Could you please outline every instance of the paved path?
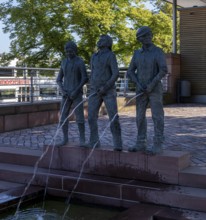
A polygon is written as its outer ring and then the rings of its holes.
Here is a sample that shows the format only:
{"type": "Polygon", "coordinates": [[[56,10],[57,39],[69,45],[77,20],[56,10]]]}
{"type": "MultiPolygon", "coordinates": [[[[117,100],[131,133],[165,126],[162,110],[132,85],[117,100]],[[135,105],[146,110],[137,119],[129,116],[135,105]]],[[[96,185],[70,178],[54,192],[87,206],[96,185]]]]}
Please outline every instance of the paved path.
{"type": "MultiPolygon", "coordinates": [[[[174,105],[168,105],[164,107],[165,113],[165,138],[164,149],[171,150],[179,150],[191,152],[191,165],[206,166],[206,105],[196,104],[176,104],[174,105]]],[[[51,144],[54,139],[57,141],[63,137],[61,131],[57,131],[57,124],[52,125],[43,126],[30,129],[17,130],[17,131],[1,133],[0,136],[0,146],[6,145],[18,148],[28,148],[36,150],[41,150],[44,145],[51,144]]],[[[136,127],[134,110],[129,110],[119,113],[123,139],[124,151],[135,143],[137,131],[136,127]]],[[[101,137],[102,135],[101,142],[102,148],[108,147],[112,148],[112,138],[108,124],[108,116],[99,117],[99,132],[101,137]]],[[[69,135],[70,142],[78,143],[78,137],[77,126],[75,122],[70,122],[69,135]]],[[[152,145],[153,129],[153,124],[150,109],[147,110],[148,128],[148,145],[152,145]]],[[[86,122],[86,138],[88,141],[89,135],[89,130],[87,120],[86,122]]]]}

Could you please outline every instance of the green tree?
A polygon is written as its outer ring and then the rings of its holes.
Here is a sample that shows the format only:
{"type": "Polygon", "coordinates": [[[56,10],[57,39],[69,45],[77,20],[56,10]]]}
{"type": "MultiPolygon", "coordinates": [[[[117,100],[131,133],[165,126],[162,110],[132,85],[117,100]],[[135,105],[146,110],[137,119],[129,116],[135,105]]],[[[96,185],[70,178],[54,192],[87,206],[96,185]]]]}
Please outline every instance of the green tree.
{"type": "MultiPolygon", "coordinates": [[[[173,17],[173,13],[172,4],[162,0],[150,0],[150,2],[153,6],[153,12],[156,14],[163,12],[166,15],[170,18],[171,18],[172,21],[173,17]]],[[[179,11],[177,11],[177,34],[176,32],[177,36],[177,52],[181,51],[180,50],[180,32],[179,34],[180,18],[179,11]]]]}
{"type": "Polygon", "coordinates": [[[1,20],[4,22],[4,32],[10,33],[11,43],[11,52],[5,57],[4,61],[16,57],[28,66],[45,67],[59,67],[61,58],[64,54],[64,45],[69,40],[74,40],[78,45],[79,51],[79,55],[83,57],[88,65],[92,53],[96,50],[96,42],[101,34],[108,34],[113,37],[114,41],[113,49],[117,55],[119,63],[123,65],[128,65],[132,54],[135,49],[140,46],[136,41],[135,35],[137,28],[143,25],[147,25],[151,27],[155,35],[154,42],[161,47],[167,52],[171,51],[171,36],[172,27],[171,16],[166,13],[160,11],[157,13],[153,11],[146,9],[144,5],[145,0],[61,0],[57,1],[45,0],[16,0],[16,5],[13,0],[8,0],[0,5],[1,20]]]}

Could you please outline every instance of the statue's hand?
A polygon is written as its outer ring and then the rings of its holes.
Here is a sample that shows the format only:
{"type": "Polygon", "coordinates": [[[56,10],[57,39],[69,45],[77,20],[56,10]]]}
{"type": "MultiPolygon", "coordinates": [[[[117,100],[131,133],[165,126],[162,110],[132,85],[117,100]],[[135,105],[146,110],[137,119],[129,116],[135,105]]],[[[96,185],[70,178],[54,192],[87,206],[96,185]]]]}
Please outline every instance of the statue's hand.
{"type": "Polygon", "coordinates": [[[153,89],[153,85],[151,83],[147,85],[146,89],[146,93],[151,93],[153,89]]]}
{"type": "Polygon", "coordinates": [[[72,100],[76,99],[78,95],[78,91],[73,91],[70,95],[70,99],[72,100]]]}
{"type": "Polygon", "coordinates": [[[101,95],[105,95],[106,94],[106,90],[103,86],[101,87],[97,90],[97,94],[101,96],[101,95]]]}
{"type": "Polygon", "coordinates": [[[63,97],[67,97],[68,95],[67,91],[63,89],[61,91],[63,97]]]}
{"type": "Polygon", "coordinates": [[[137,94],[138,92],[138,94],[142,93],[146,94],[146,88],[148,87],[144,86],[143,86],[138,83],[137,87],[138,86],[137,94]]]}

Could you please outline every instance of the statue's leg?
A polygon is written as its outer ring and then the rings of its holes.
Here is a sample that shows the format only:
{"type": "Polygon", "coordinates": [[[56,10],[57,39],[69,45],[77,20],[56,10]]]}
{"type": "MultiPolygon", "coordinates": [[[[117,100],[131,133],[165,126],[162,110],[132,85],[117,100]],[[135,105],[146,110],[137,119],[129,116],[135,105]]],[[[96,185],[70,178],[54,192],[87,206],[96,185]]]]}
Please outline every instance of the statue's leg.
{"type": "Polygon", "coordinates": [[[154,124],[154,134],[152,151],[154,154],[161,153],[162,151],[162,145],[164,138],[164,113],[162,99],[162,94],[158,92],[152,92],[150,96],[150,103],[152,115],[152,117],[154,124]]]}
{"type": "Polygon", "coordinates": [[[100,147],[100,144],[98,131],[98,127],[97,123],[99,110],[103,100],[102,100],[101,96],[100,98],[97,94],[95,94],[89,98],[88,105],[88,120],[90,131],[90,135],[89,146],[92,147],[100,147]]]}
{"type": "Polygon", "coordinates": [[[85,123],[78,123],[79,137],[80,146],[84,146],[85,144],[85,123]]]}
{"type": "Polygon", "coordinates": [[[80,146],[84,146],[85,144],[85,125],[84,112],[84,108],[82,100],[82,94],[81,94],[77,97],[78,98],[74,100],[74,105],[76,120],[78,126],[79,134],[79,138],[80,146]]]}
{"type": "Polygon", "coordinates": [[[68,119],[62,126],[63,137],[63,141],[62,141],[61,145],[66,145],[68,142],[68,119]]]}
{"type": "Polygon", "coordinates": [[[142,95],[142,96],[136,98],[136,116],[137,134],[137,138],[136,142],[133,146],[128,149],[128,151],[133,152],[141,151],[145,151],[147,146],[147,128],[146,111],[148,103],[148,98],[146,95],[142,95]]]}
{"type": "Polygon", "coordinates": [[[56,146],[62,146],[67,144],[68,142],[68,126],[69,122],[67,117],[68,117],[72,102],[70,102],[72,101],[64,97],[62,99],[60,111],[60,126],[62,130],[63,135],[63,139],[60,143],[56,143],[56,146]]]}
{"type": "Polygon", "coordinates": [[[122,143],[121,132],[121,128],[120,126],[118,113],[117,104],[116,95],[112,94],[108,94],[107,96],[104,96],[104,102],[109,116],[111,133],[112,133],[113,139],[114,150],[121,151],[122,149],[122,143]]]}

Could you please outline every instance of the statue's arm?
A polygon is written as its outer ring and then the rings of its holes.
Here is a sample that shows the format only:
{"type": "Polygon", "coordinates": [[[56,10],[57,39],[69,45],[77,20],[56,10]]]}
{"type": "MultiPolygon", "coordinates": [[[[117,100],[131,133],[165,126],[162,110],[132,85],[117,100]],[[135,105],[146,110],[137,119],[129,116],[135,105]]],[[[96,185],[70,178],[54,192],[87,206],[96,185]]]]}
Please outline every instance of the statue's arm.
{"type": "Polygon", "coordinates": [[[79,64],[78,69],[79,72],[80,70],[81,79],[78,86],[75,89],[71,94],[70,97],[71,99],[75,99],[81,91],[83,86],[88,82],[88,77],[85,64],[83,60],[80,60],[78,66],[79,64]]]}
{"type": "Polygon", "coordinates": [[[151,92],[154,88],[161,80],[167,73],[168,72],[167,67],[166,58],[164,53],[159,47],[158,51],[157,60],[157,66],[158,64],[159,71],[155,77],[154,77],[152,81],[147,87],[148,92],[151,92]]]}
{"type": "Polygon", "coordinates": [[[80,91],[84,85],[85,84],[88,82],[88,77],[85,64],[83,60],[81,60],[80,63],[79,68],[81,76],[81,80],[77,88],[77,91],[80,91]]]}
{"type": "Polygon", "coordinates": [[[143,89],[137,78],[136,73],[135,73],[137,68],[135,60],[136,58],[135,52],[134,54],[131,61],[126,75],[127,75],[127,79],[128,78],[135,83],[137,87],[138,87],[141,92],[143,89]]]}
{"type": "Polygon", "coordinates": [[[106,83],[104,87],[106,91],[107,90],[113,87],[119,75],[119,71],[116,57],[114,53],[111,53],[110,57],[109,58],[109,63],[111,71],[111,76],[110,78],[106,83]]]}
{"type": "Polygon", "coordinates": [[[60,91],[61,91],[62,95],[65,95],[65,92],[63,86],[63,82],[64,74],[62,66],[62,63],[58,74],[58,75],[56,79],[56,82],[59,87],[60,91]]]}

